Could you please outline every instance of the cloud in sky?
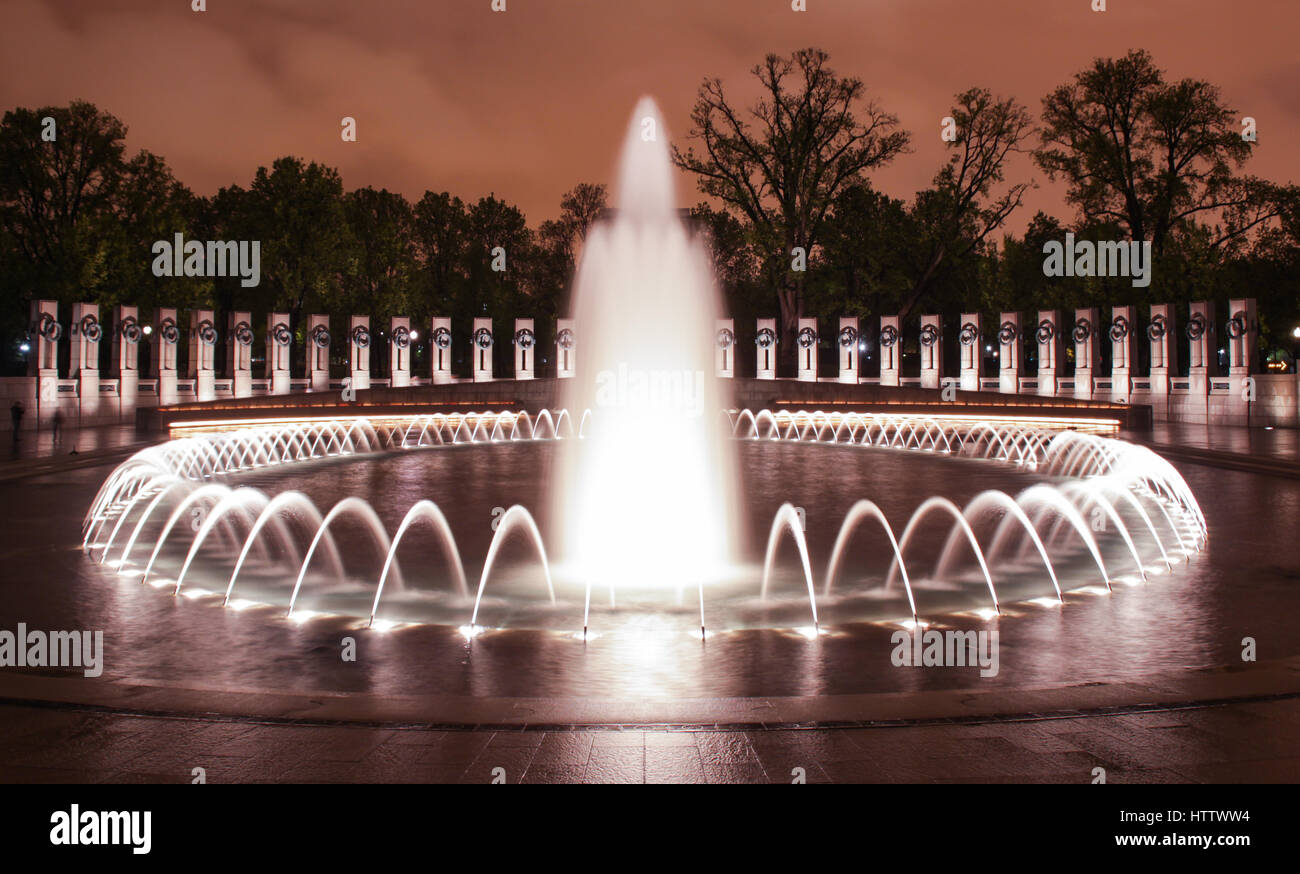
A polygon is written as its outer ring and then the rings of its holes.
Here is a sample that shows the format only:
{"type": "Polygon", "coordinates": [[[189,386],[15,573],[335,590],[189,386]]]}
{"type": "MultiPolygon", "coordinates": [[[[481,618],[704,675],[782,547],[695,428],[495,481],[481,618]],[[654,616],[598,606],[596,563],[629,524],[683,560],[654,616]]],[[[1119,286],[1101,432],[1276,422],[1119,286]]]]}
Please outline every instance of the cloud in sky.
{"type": "MultiPolygon", "coordinates": [[[[191,12],[189,0],[2,0],[0,9],[0,109],[90,100],[128,123],[128,146],[163,154],[180,179],[202,195],[250,180],[256,167],[287,153],[338,166],[347,187],[387,187],[414,198],[430,188],[472,199],[492,192],[522,207],[533,223],[557,214],[560,194],[580,181],[611,181],[623,128],[640,94],[658,99],[671,135],[682,142],[696,91],[704,76],[722,77],[736,103],[755,94],[748,70],[766,54],[815,45],[830,51],[832,67],[865,80],[870,95],[914,133],[915,149],[873,179],[878,188],[903,198],[927,184],[944,159],[938,124],[957,92],[976,85],[1016,97],[1037,113],[1042,96],[1097,58],[1145,47],[1171,78],[1200,77],[1219,85],[1227,104],[1259,121],[1261,139],[1249,171],[1279,181],[1294,180],[1294,143],[1300,140],[1300,63],[1294,51],[1294,0],[1110,0],[1107,13],[1092,13],[1086,0],[808,0],[809,12],[795,14],[786,0],[665,0],[631,3],[596,0],[508,0],[508,12],[492,13],[489,0],[209,0],[207,13],[191,12]],[[359,142],[344,144],[338,135],[343,115],[357,118],[359,142]]],[[[1033,176],[1043,183],[1012,223],[1019,229],[1038,208],[1065,218],[1072,212],[1025,158],[1012,164],[1010,178],[1033,176]]],[[[685,204],[700,199],[689,179],[681,178],[678,189],[685,204]]]]}

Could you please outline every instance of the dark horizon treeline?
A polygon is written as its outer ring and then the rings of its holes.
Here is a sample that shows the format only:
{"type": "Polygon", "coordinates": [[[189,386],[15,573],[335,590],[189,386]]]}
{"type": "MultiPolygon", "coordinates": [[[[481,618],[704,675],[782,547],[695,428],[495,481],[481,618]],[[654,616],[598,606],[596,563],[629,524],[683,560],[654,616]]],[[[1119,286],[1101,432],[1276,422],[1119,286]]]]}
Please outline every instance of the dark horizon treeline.
{"type": "MultiPolygon", "coordinates": [[[[983,312],[993,334],[998,312],[1197,300],[1257,297],[1264,353],[1292,353],[1291,330],[1300,323],[1300,201],[1296,188],[1240,174],[1251,148],[1212,85],[1188,80],[1167,84],[1145,52],[1098,62],[1044,99],[1040,119],[1015,101],[974,88],[956,96],[948,159],[910,203],[874,189],[870,173],[910,150],[911,135],[866,96],[861,83],[830,71],[824,51],[808,49],[754,67],[770,99],[748,110],[750,123],[728,128],[724,120],[737,117],[717,80],[705,80],[685,143],[705,145],[704,157],[675,148],[676,164],[696,177],[705,200],[690,211],[709,243],[725,305],[743,338],[757,317],[779,317],[787,355],[798,315],[822,318],[824,345],[832,344],[836,317],[903,313],[911,346],[920,313],[983,312]],[[1048,278],[1043,273],[1043,244],[1069,232],[1084,240],[1150,240],[1156,253],[1151,286],[1137,289],[1128,278],[1048,278]],[[1068,220],[1038,212],[1020,236],[1005,231],[1032,179],[1004,181],[1005,160],[1017,152],[1031,154],[1038,169],[1067,185],[1068,220]],[[1134,143],[1121,152],[1097,129],[1113,104],[1137,107],[1123,124],[1134,143]],[[795,246],[807,251],[807,270],[791,270],[795,246]]],[[[538,318],[538,343],[551,336],[555,317],[566,315],[575,264],[588,228],[606,205],[605,186],[579,182],[562,197],[560,217],[530,228],[523,211],[493,193],[470,203],[447,191],[427,191],[415,203],[392,191],[367,187],[346,191],[338,170],[288,155],[257,169],[247,187],[232,185],[207,198],[193,194],[156,154],[126,155],[124,123],[89,103],[10,110],[0,122],[0,308],[5,372],[19,372],[32,299],[58,299],[65,322],[73,302],[90,302],[137,305],[146,321],[155,306],[289,313],[296,332],[310,313],[368,314],[378,330],[395,314],[426,328],[431,315],[448,315],[463,333],[474,316],[494,317],[499,338],[517,316],[538,318]],[[245,289],[237,278],[154,277],[152,244],[181,232],[186,240],[260,240],[261,284],[245,289]],[[54,141],[42,136],[54,119],[54,141]]]]}

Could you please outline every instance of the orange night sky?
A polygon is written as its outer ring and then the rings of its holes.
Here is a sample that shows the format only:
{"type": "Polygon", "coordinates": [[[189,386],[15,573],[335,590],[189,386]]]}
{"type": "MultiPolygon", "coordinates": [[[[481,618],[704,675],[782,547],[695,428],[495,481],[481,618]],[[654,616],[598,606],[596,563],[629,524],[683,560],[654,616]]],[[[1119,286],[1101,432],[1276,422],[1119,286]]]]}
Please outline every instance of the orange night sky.
{"type": "MultiPolygon", "coordinates": [[[[161,153],[182,181],[202,195],[232,183],[247,185],[255,168],[287,153],[338,166],[346,187],[384,186],[416,199],[425,189],[448,190],[469,200],[492,192],[522,207],[533,225],[557,214],[560,194],[579,181],[610,182],[622,133],[637,97],[646,92],[659,100],[672,136],[681,143],[696,90],[703,76],[723,77],[733,102],[747,103],[753,84],[747,71],[766,54],[815,45],[830,51],[833,69],[862,78],[873,96],[914,134],[914,150],[874,177],[876,186],[901,198],[926,185],[944,158],[938,127],[956,92],[977,85],[1015,96],[1037,114],[1042,96],[1097,57],[1146,47],[1171,78],[1198,77],[1220,85],[1227,105],[1258,120],[1260,141],[1248,171],[1281,182],[1294,180],[1300,130],[1300,23],[1293,0],[1109,0],[1107,13],[1092,13],[1089,0],[807,0],[807,13],[791,12],[789,0],[509,0],[506,13],[493,13],[488,0],[208,0],[206,13],[194,13],[188,0],[0,0],[0,108],[59,104],[82,97],[117,115],[129,126],[128,147],[161,153]],[[357,118],[359,142],[345,145],[338,135],[343,115],[357,118]]],[[[1066,218],[1060,187],[1043,184],[1010,223],[1018,231],[1039,208],[1066,218]]],[[[686,204],[699,200],[690,180],[681,178],[678,191],[686,204]]],[[[1019,159],[1012,170],[1045,181],[1026,159],[1019,159]]]]}

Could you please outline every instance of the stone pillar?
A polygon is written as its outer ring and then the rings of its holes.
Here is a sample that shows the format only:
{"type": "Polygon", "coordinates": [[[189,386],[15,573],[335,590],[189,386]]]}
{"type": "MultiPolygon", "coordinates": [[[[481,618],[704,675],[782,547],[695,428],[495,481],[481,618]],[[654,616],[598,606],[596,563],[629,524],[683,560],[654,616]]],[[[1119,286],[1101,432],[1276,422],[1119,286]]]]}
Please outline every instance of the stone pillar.
{"type": "MultiPolygon", "coordinates": [[[[58,306],[56,301],[46,300],[36,300],[31,303],[31,348],[28,354],[28,375],[40,377],[49,376],[57,379],[58,361],[58,343],[63,335],[63,329],[58,320],[58,306]]],[[[38,397],[44,396],[38,393],[38,397]]]]}
{"type": "Polygon", "coordinates": [[[983,359],[981,317],[979,313],[963,313],[961,317],[962,325],[959,334],[960,361],[959,378],[959,388],[964,391],[980,391],[980,381],[983,374],[983,359]]]}
{"type": "Polygon", "coordinates": [[[1177,345],[1174,341],[1175,333],[1175,316],[1173,306],[1168,304],[1151,305],[1151,315],[1147,330],[1150,354],[1150,391],[1152,395],[1152,407],[1158,409],[1167,407],[1170,390],[1170,378],[1177,374],[1177,345]]]}
{"type": "Polygon", "coordinates": [[[267,330],[265,346],[265,374],[271,394],[277,395],[290,393],[291,363],[291,355],[293,336],[290,326],[290,316],[286,313],[270,313],[267,317],[267,330]]]}
{"type": "Polygon", "coordinates": [[[839,331],[837,339],[839,369],[839,383],[855,384],[859,383],[860,363],[860,345],[859,320],[855,317],[841,317],[839,321],[839,331]]]}
{"type": "Polygon", "coordinates": [[[514,353],[514,379],[519,380],[530,380],[534,378],[536,367],[536,336],[534,330],[534,320],[530,318],[516,318],[513,337],[514,353]]]}
{"type": "Polygon", "coordinates": [[[349,388],[353,391],[370,389],[370,361],[372,340],[368,316],[352,315],[349,325],[349,388]]]}
{"type": "Polygon", "coordinates": [[[390,372],[390,386],[397,388],[411,386],[412,338],[409,317],[393,316],[391,320],[391,326],[389,342],[390,372]]]}
{"type": "Polygon", "coordinates": [[[799,318],[796,339],[798,349],[798,365],[797,376],[798,380],[816,382],[818,378],[819,361],[818,346],[819,339],[816,318],[799,318]]]}
{"type": "Polygon", "coordinates": [[[252,393],[252,350],[254,335],[251,325],[251,312],[236,311],[229,314],[227,319],[228,325],[226,342],[227,348],[226,365],[225,369],[226,377],[232,380],[232,393],[235,398],[249,397],[252,393]]]}
{"type": "Polygon", "coordinates": [[[69,377],[77,379],[81,416],[93,418],[99,411],[99,346],[103,336],[103,329],[98,317],[98,304],[80,303],[73,306],[72,315],[72,344],[70,360],[69,377]]]}
{"type": "Polygon", "coordinates": [[[715,373],[718,378],[733,378],[735,374],[735,348],[734,319],[717,319],[715,323],[715,373]]]}
{"type": "Polygon", "coordinates": [[[1189,320],[1184,332],[1189,342],[1189,379],[1188,388],[1190,412],[1204,418],[1208,414],[1210,379],[1218,374],[1217,355],[1215,349],[1215,334],[1213,304],[1207,301],[1200,301],[1189,304],[1189,320]]]}
{"type": "Polygon", "coordinates": [[[880,369],[880,386],[898,387],[900,382],[901,345],[900,320],[898,316],[881,316],[878,349],[880,369]]]}
{"type": "Polygon", "coordinates": [[[117,305],[114,309],[113,356],[112,375],[118,379],[119,416],[133,418],[138,399],[139,385],[139,344],[144,336],[138,317],[137,306],[117,305]]]}
{"type": "Polygon", "coordinates": [[[434,384],[445,384],[453,381],[452,370],[452,346],[453,338],[450,318],[444,317],[433,317],[431,321],[430,349],[431,369],[431,379],[434,384]]]}
{"type": "Polygon", "coordinates": [[[920,364],[920,387],[926,389],[937,389],[941,387],[942,366],[941,317],[937,315],[922,315],[919,338],[920,364]]]}
{"type": "Polygon", "coordinates": [[[491,381],[494,377],[493,352],[494,338],[492,328],[492,320],[488,318],[475,318],[473,322],[472,344],[473,364],[473,382],[491,381]]]}
{"type": "Polygon", "coordinates": [[[332,340],[329,329],[329,316],[324,314],[314,314],[309,317],[306,338],[306,375],[310,391],[328,391],[330,376],[330,357],[332,340]]]}
{"type": "Polygon", "coordinates": [[[187,375],[194,380],[194,390],[195,398],[200,401],[215,400],[215,347],[219,340],[219,333],[215,327],[213,311],[204,309],[189,311],[190,331],[190,338],[187,375]]]}
{"type": "Polygon", "coordinates": [[[1094,381],[1100,360],[1099,353],[1099,311],[1095,308],[1080,308],[1075,311],[1075,324],[1072,334],[1075,346],[1075,386],[1074,397],[1078,399],[1092,399],[1094,392],[1094,381]]]}
{"type": "Polygon", "coordinates": [[[59,324],[59,302],[55,300],[31,300],[31,349],[27,354],[27,376],[42,376],[51,370],[54,378],[59,377],[59,342],[64,334],[64,326],[59,324]]]}
{"type": "Polygon", "coordinates": [[[1229,317],[1225,327],[1231,388],[1229,408],[1231,413],[1244,417],[1244,423],[1248,425],[1251,407],[1257,397],[1256,381],[1254,377],[1259,330],[1255,298],[1229,300],[1229,317]]]}
{"type": "Polygon", "coordinates": [[[28,358],[28,375],[36,378],[36,397],[37,409],[29,413],[41,424],[51,419],[59,403],[58,390],[58,344],[63,335],[63,329],[58,320],[57,301],[38,300],[31,303],[31,337],[28,358]]]}
{"type": "Polygon", "coordinates": [[[1247,299],[1230,299],[1229,304],[1229,317],[1226,328],[1229,375],[1234,377],[1248,376],[1254,372],[1258,342],[1258,324],[1255,298],[1247,299]]]}
{"type": "Polygon", "coordinates": [[[1110,401],[1118,403],[1129,403],[1132,393],[1132,378],[1134,374],[1136,361],[1135,308],[1131,306],[1114,306],[1112,312],[1109,333],[1112,346],[1111,392],[1110,401]]]}
{"type": "Polygon", "coordinates": [[[1060,312],[1054,310],[1038,311],[1035,335],[1038,357],[1037,393],[1041,396],[1057,396],[1059,389],[1059,381],[1064,362],[1060,312]]]}
{"type": "Polygon", "coordinates": [[[777,347],[779,340],[775,319],[757,319],[756,346],[756,378],[761,379],[775,379],[777,368],[777,347]]]}
{"type": "Polygon", "coordinates": [[[154,319],[154,329],[151,336],[152,350],[150,373],[157,380],[158,402],[163,406],[175,404],[178,400],[177,386],[178,370],[178,358],[180,334],[176,308],[155,308],[154,319]]]}
{"type": "Polygon", "coordinates": [[[98,304],[81,303],[72,305],[72,337],[69,370],[69,378],[79,377],[83,370],[91,370],[98,376],[98,352],[103,330],[98,318],[98,304]]]}
{"type": "Polygon", "coordinates": [[[576,322],[571,319],[557,319],[556,348],[556,359],[557,377],[562,378],[573,378],[576,373],[576,322]]]}
{"type": "Polygon", "coordinates": [[[1016,312],[1003,312],[1000,316],[998,336],[999,380],[999,393],[1015,394],[1019,393],[1019,380],[1023,362],[1023,346],[1021,336],[1020,314],[1016,312]]]}

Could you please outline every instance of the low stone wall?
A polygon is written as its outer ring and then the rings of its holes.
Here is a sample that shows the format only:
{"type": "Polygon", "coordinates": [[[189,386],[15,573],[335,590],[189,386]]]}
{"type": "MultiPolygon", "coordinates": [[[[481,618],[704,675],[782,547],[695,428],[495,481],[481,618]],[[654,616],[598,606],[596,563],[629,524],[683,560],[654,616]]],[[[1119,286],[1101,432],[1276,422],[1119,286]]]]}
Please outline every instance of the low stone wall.
{"type": "MultiPolygon", "coordinates": [[[[492,410],[520,410],[532,412],[562,406],[560,379],[538,379],[523,381],[466,382],[398,388],[383,387],[355,391],[355,398],[344,400],[343,391],[308,392],[191,403],[139,410],[138,425],[145,432],[163,432],[172,423],[206,420],[251,419],[288,415],[307,416],[405,415],[440,412],[470,412],[492,410]]],[[[770,408],[942,415],[965,414],[992,418],[1018,416],[1116,420],[1126,429],[1139,430],[1151,427],[1150,407],[1027,395],[1005,395],[994,392],[954,392],[950,396],[939,390],[788,380],[728,379],[735,406],[755,410],[770,408]]]]}
{"type": "MultiPolygon", "coordinates": [[[[960,412],[987,415],[1062,415],[1121,419],[1128,428],[1145,428],[1153,421],[1261,427],[1300,427],[1300,377],[1289,374],[1258,374],[1251,377],[1210,377],[1203,393],[1193,389],[1187,377],[1172,378],[1170,393],[1152,393],[1149,381],[1135,380],[1129,405],[1028,393],[1011,394],[985,390],[947,392],[910,385],[886,387],[871,383],[741,378],[729,379],[738,408],[811,407],[941,414],[960,412]]],[[[23,429],[49,428],[57,408],[69,427],[135,423],[150,432],[165,427],[165,421],[212,416],[226,412],[242,417],[265,415],[267,410],[314,409],[320,415],[356,414],[359,409],[410,412],[412,408],[507,409],[534,410],[559,406],[558,380],[554,378],[416,385],[395,389],[383,384],[355,392],[355,402],[344,402],[342,380],[331,381],[328,391],[307,392],[304,380],[293,379],[291,394],[271,395],[267,380],[252,380],[248,397],[235,398],[230,380],[216,380],[216,401],[183,401],[158,412],[157,380],[141,379],[137,384],[133,403],[123,397],[120,380],[39,379],[35,377],[0,377],[0,402],[6,413],[16,400],[24,404],[23,429]]],[[[0,416],[0,430],[11,430],[10,415],[0,416]]]]}

